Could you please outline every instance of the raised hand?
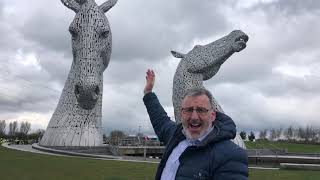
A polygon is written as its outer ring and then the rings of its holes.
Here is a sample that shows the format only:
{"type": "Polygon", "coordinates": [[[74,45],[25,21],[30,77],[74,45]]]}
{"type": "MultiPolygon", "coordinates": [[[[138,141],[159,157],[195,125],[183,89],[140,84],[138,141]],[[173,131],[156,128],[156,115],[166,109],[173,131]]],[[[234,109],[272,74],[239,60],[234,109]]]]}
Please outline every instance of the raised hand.
{"type": "Polygon", "coordinates": [[[144,94],[146,94],[150,92],[152,92],[153,87],[155,82],[155,74],[153,70],[152,69],[148,69],[146,73],[146,84],[144,90],[144,94]]]}

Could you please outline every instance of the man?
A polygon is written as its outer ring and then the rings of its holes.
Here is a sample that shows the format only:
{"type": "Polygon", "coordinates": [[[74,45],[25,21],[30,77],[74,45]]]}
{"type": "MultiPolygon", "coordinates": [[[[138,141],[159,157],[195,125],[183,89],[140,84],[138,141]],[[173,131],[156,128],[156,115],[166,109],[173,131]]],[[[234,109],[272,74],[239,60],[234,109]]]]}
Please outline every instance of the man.
{"type": "Polygon", "coordinates": [[[199,179],[204,180],[208,179],[221,180],[247,180],[248,174],[248,168],[247,155],[245,151],[230,140],[234,138],[236,134],[236,130],[235,125],[231,118],[224,114],[219,112],[215,112],[212,106],[212,96],[210,92],[205,89],[193,89],[187,92],[183,99],[181,113],[181,124],[178,125],[172,121],[170,119],[159,102],[156,95],[152,91],[155,81],[155,74],[152,70],[148,70],[146,74],[146,83],[143,100],[147,109],[153,127],[159,139],[165,143],[166,149],[159,165],[155,179],[158,180],[176,180],[199,179]]]}

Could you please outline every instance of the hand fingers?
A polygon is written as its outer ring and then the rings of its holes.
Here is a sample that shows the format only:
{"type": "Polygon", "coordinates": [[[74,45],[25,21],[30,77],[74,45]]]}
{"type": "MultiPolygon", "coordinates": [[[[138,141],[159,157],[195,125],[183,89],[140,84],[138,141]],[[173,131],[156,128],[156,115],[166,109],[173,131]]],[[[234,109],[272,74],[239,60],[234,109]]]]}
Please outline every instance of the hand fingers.
{"type": "Polygon", "coordinates": [[[155,73],[154,72],[152,69],[148,69],[146,73],[147,76],[145,77],[151,77],[151,78],[155,77],[155,73]]]}

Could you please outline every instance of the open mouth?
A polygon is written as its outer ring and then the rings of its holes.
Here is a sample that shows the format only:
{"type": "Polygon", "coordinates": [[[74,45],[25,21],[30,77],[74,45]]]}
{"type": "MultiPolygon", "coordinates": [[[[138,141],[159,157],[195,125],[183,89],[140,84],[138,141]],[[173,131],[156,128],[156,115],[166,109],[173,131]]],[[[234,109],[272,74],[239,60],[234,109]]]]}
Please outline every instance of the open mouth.
{"type": "Polygon", "coordinates": [[[77,100],[79,104],[79,106],[83,108],[83,109],[90,110],[94,108],[96,104],[97,100],[98,99],[93,99],[89,98],[91,99],[81,96],[78,98],[77,99],[77,100]]]}
{"type": "Polygon", "coordinates": [[[85,89],[81,86],[77,85],[75,85],[75,87],[74,91],[75,95],[80,107],[87,110],[90,110],[94,108],[97,101],[99,97],[100,90],[98,86],[97,86],[93,89],[85,89]]]}
{"type": "Polygon", "coordinates": [[[238,52],[245,48],[246,46],[246,44],[248,40],[248,36],[246,35],[242,35],[238,37],[235,39],[235,47],[236,47],[235,51],[238,52]]]}
{"type": "Polygon", "coordinates": [[[202,125],[202,123],[198,122],[190,122],[192,123],[187,123],[189,124],[189,128],[192,130],[198,130],[202,125]]]}

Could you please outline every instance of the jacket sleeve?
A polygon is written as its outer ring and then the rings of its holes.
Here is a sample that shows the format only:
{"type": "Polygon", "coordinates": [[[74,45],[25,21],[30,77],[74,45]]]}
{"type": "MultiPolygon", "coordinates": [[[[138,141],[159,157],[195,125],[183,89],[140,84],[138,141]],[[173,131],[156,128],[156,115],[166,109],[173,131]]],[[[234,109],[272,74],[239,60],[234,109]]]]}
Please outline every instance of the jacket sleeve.
{"type": "Polygon", "coordinates": [[[219,163],[218,167],[214,173],[213,178],[214,176],[214,180],[248,180],[248,159],[246,151],[239,147],[235,148],[231,148],[234,150],[229,151],[227,150],[228,153],[220,154],[220,156],[224,156],[223,161],[220,162],[222,163],[219,163]]]}
{"type": "Polygon", "coordinates": [[[146,94],[143,98],[143,100],[147,110],[149,116],[153,127],[155,132],[157,135],[160,141],[164,142],[166,146],[173,135],[177,126],[173,121],[171,121],[167,114],[160,103],[155,93],[151,92],[146,94]]]}

